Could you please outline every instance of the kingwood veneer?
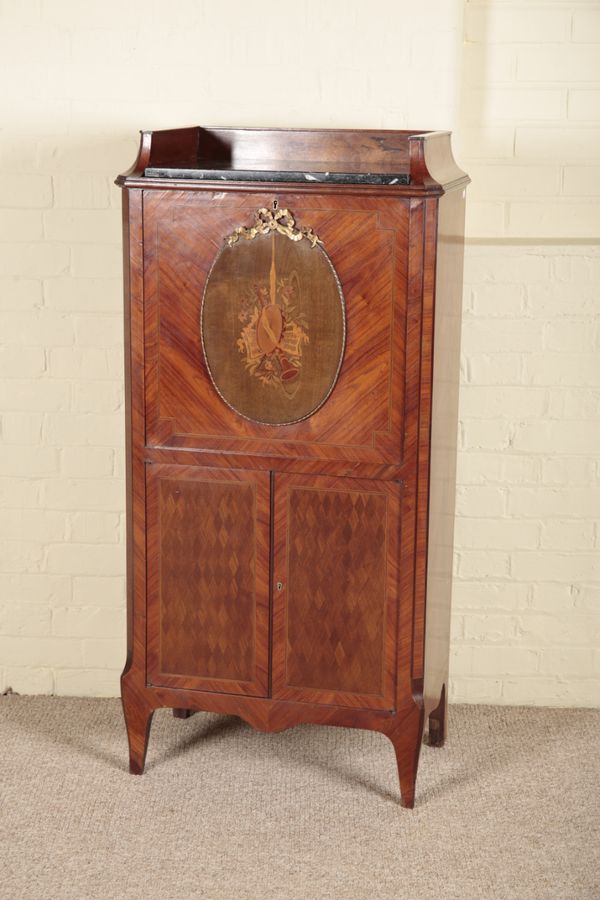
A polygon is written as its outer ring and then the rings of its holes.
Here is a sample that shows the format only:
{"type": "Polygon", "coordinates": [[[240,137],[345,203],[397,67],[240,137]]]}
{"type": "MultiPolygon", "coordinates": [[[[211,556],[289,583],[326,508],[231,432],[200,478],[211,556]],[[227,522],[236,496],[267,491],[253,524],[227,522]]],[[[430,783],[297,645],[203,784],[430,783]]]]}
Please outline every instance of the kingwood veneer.
{"type": "Polygon", "coordinates": [[[448,133],[256,130],[193,128],[144,134],[134,168],[122,176],[126,314],[128,534],[128,658],[121,682],[132,773],[142,773],[153,710],[170,706],[181,718],[198,709],[238,715],[260,730],[278,731],[302,722],[374,729],[390,737],[396,752],[403,805],[412,807],[424,719],[428,717],[430,745],[442,745],[445,736],[455,473],[465,174],[453,162],[448,133]]]}

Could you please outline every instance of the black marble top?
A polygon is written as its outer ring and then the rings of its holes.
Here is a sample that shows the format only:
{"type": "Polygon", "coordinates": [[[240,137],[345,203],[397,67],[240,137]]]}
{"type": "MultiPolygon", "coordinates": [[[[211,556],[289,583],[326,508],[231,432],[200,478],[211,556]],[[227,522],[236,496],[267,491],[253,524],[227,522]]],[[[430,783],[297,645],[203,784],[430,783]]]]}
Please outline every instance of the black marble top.
{"type": "Polygon", "coordinates": [[[405,185],[410,183],[410,175],[405,172],[371,172],[356,164],[341,165],[314,164],[307,169],[306,164],[302,167],[295,168],[293,163],[278,161],[271,165],[263,162],[254,165],[207,163],[201,162],[159,167],[147,167],[144,172],[144,176],[149,178],[203,180],[235,182],[279,182],[345,184],[405,185]]]}

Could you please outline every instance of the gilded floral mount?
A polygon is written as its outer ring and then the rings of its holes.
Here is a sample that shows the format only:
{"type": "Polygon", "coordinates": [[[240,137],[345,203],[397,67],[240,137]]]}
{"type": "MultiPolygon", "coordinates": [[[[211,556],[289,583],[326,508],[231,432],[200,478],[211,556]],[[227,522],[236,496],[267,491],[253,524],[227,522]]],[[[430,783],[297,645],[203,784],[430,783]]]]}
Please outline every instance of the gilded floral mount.
{"type": "Polygon", "coordinates": [[[297,227],[294,218],[288,209],[278,209],[275,201],[273,211],[262,207],[256,212],[254,225],[248,227],[240,226],[225,239],[229,246],[233,246],[239,239],[252,240],[259,235],[267,235],[275,232],[283,235],[294,241],[299,241],[306,238],[313,248],[322,242],[310,227],[304,226],[297,227]]]}

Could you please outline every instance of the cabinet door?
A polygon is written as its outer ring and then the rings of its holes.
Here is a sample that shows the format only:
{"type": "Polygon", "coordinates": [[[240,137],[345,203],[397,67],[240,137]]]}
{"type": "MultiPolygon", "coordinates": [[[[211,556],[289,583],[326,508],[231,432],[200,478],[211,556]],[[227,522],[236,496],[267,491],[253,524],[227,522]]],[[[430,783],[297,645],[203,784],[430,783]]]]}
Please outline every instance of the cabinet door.
{"type": "Polygon", "coordinates": [[[147,678],[152,685],[266,696],[268,692],[270,497],[269,474],[256,472],[167,465],[149,465],[147,481],[147,678]]]}
{"type": "Polygon", "coordinates": [[[274,566],[273,669],[272,688],[273,698],[377,709],[391,709],[395,707],[397,606],[399,601],[400,483],[358,479],[281,474],[275,477],[274,530],[274,566]]]}

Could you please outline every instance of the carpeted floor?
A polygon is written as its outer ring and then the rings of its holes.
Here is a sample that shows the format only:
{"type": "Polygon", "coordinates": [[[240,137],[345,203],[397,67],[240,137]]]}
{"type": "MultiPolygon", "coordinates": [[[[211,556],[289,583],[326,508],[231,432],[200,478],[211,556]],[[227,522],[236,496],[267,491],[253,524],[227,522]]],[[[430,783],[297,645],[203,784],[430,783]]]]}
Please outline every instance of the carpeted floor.
{"type": "Polygon", "coordinates": [[[451,706],[449,741],[444,749],[422,748],[415,811],[401,809],[392,745],[383,736],[359,731],[303,726],[278,735],[260,735],[236,719],[202,713],[182,722],[166,711],[155,713],[145,776],[133,777],[126,772],[126,740],[119,701],[7,696],[0,699],[0,897],[4,900],[177,900],[202,897],[211,900],[276,900],[469,898],[590,900],[600,898],[600,711],[451,706]]]}

